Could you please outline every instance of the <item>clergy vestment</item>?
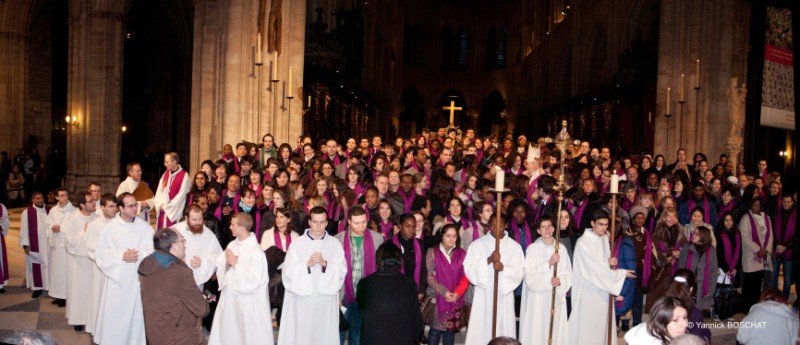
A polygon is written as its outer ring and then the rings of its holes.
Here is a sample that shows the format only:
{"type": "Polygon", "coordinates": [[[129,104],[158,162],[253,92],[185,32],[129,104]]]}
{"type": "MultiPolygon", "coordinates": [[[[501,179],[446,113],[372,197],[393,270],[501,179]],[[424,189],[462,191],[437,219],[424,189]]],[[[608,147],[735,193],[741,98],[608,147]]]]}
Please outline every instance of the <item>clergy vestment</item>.
{"type": "Polygon", "coordinates": [[[21,212],[20,239],[20,247],[29,246],[29,253],[26,257],[26,287],[34,291],[41,290],[47,290],[49,286],[48,262],[49,252],[47,248],[47,227],[46,222],[47,214],[47,210],[44,206],[40,208],[33,205],[21,212]]]}
{"type": "MultiPolygon", "coordinates": [[[[494,281],[494,266],[486,262],[495,249],[495,237],[487,234],[472,242],[468,250],[464,263],[464,271],[470,282],[475,285],[472,308],[465,343],[469,345],[485,345],[492,339],[492,320],[494,281]]],[[[521,283],[524,273],[524,255],[521,246],[506,234],[500,241],[500,260],[504,267],[499,273],[497,319],[496,337],[507,336],[516,338],[516,317],[514,307],[514,291],[521,283]]]]}
{"type": "Polygon", "coordinates": [[[80,211],[75,211],[63,221],[62,228],[62,234],[65,238],[66,248],[68,253],[67,296],[66,316],[70,325],[85,325],[88,320],[91,305],[92,273],[94,264],[89,258],[83,240],[88,224],[98,217],[96,213],[92,212],[87,216],[80,211]]]}
{"type": "Polygon", "coordinates": [[[10,278],[8,261],[7,256],[7,250],[5,238],[8,234],[10,228],[10,224],[8,215],[8,211],[5,205],[0,204],[0,289],[4,288],[7,285],[10,278]]]}
{"type": "Polygon", "coordinates": [[[288,251],[282,268],[282,279],[286,291],[284,299],[278,343],[282,345],[339,345],[339,291],[343,285],[347,269],[343,248],[340,242],[326,233],[319,239],[313,239],[307,229],[305,233],[294,241],[288,251]],[[321,252],[323,259],[328,262],[324,270],[320,264],[310,267],[306,265],[314,252],[321,252]]]}
{"type": "MultiPolygon", "coordinates": [[[[554,245],[546,244],[541,237],[526,249],[524,288],[522,294],[519,340],[523,345],[534,344],[546,344],[549,336],[551,298],[552,288],[553,267],[548,263],[555,250],[554,245]]],[[[559,256],[557,276],[561,283],[556,289],[555,315],[553,319],[553,344],[560,345],[566,345],[568,336],[566,302],[566,295],[572,285],[572,265],[566,248],[560,244],[558,252],[559,256]]]]}
{"type": "Polygon", "coordinates": [[[184,261],[192,271],[196,284],[201,288],[211,277],[214,274],[216,267],[214,262],[223,251],[214,233],[204,225],[202,233],[196,234],[192,233],[189,229],[186,220],[172,226],[172,228],[178,231],[185,239],[185,256],[184,261]],[[195,256],[199,257],[201,262],[200,267],[196,268],[191,266],[191,261],[195,256]]]}
{"type": "Polygon", "coordinates": [[[87,256],[92,262],[92,276],[91,280],[92,284],[88,319],[84,329],[88,333],[94,333],[97,320],[98,310],[104,284],[106,279],[104,274],[101,272],[96,263],[95,251],[98,243],[100,234],[105,228],[108,223],[116,218],[105,218],[105,216],[101,216],[89,223],[83,238],[83,244],[86,248],[87,256]]]}
{"type": "Polygon", "coordinates": [[[158,187],[153,202],[155,208],[157,212],[157,228],[166,228],[170,227],[176,223],[182,218],[184,208],[186,205],[186,197],[192,185],[191,176],[179,166],[175,172],[165,171],[158,183],[158,187]]]}
{"type": "Polygon", "coordinates": [[[95,252],[96,264],[107,278],[103,288],[97,318],[94,341],[99,344],[105,345],[109,344],[144,345],[146,341],[138,271],[138,266],[144,258],[153,252],[153,241],[154,231],[148,224],[139,218],[134,217],[132,221],[125,221],[118,215],[114,220],[108,223],[101,232],[95,252]],[[123,255],[129,249],[134,249],[138,251],[138,261],[130,263],[123,260],[123,255]]]}
{"type": "MultiPolygon", "coordinates": [[[[589,227],[577,241],[573,258],[572,310],[569,321],[569,328],[568,343],[577,345],[590,344],[605,344],[607,338],[609,323],[608,317],[609,299],[610,295],[620,295],[628,271],[620,269],[616,270],[610,268],[608,263],[610,256],[610,246],[607,234],[599,236],[589,227]]],[[[611,344],[617,344],[616,325],[611,322],[612,331],[611,344]]]]}
{"type": "Polygon", "coordinates": [[[68,258],[68,254],[66,250],[66,243],[62,224],[68,216],[77,210],[69,201],[65,206],[57,205],[50,210],[47,217],[47,235],[49,251],[48,261],[49,284],[48,293],[51,297],[59,299],[66,299],[67,295],[68,258]],[[53,232],[53,227],[57,225],[60,227],[59,232],[53,232]]]}
{"type": "Polygon", "coordinates": [[[219,253],[214,261],[221,296],[214,317],[208,341],[208,345],[223,344],[264,344],[269,345],[273,344],[272,320],[267,287],[269,281],[267,260],[256,239],[255,234],[251,232],[247,238],[243,240],[236,239],[229,243],[226,250],[231,250],[238,258],[235,266],[229,266],[225,252],[219,253]]]}
{"type": "MultiPolygon", "coordinates": [[[[149,222],[150,211],[154,206],[154,196],[152,191],[146,182],[142,181],[137,182],[129,176],[124,180],[119,185],[115,195],[118,197],[124,193],[130,193],[135,197],[137,201],[144,201],[148,206],[144,207],[139,206],[137,210],[139,218],[149,222]]],[[[101,214],[102,212],[99,203],[97,209],[101,214]]]]}

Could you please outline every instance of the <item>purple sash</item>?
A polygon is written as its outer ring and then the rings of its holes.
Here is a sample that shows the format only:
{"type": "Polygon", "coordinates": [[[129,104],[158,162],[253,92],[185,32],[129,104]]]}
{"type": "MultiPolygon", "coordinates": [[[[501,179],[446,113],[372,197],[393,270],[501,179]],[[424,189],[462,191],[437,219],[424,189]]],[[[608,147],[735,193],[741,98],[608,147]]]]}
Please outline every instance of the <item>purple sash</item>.
{"type": "MultiPolygon", "coordinates": [[[[528,223],[527,222],[523,222],[523,232],[524,230],[526,235],[525,238],[525,243],[521,243],[519,244],[523,245],[523,250],[527,249],[531,242],[531,234],[528,223]]],[[[517,225],[515,221],[512,221],[511,224],[512,229],[514,233],[516,240],[519,241],[521,240],[520,230],[518,225],[517,225]]]]}
{"type": "Polygon", "coordinates": [[[729,268],[729,271],[737,268],[741,249],[741,236],[738,231],[734,233],[735,241],[735,248],[732,250],[730,240],[727,234],[725,234],[726,230],[720,232],[722,238],[721,239],[723,243],[724,255],[727,264],[729,268]]]}
{"type": "MultiPolygon", "coordinates": [[[[790,214],[786,229],[783,228],[782,216],[783,210],[781,209],[777,210],[775,217],[775,238],[779,244],[783,245],[786,241],[787,238],[792,238],[795,232],[797,210],[795,207],[790,214]]],[[[791,247],[787,247],[784,253],[776,253],[776,257],[786,260],[791,259],[792,251],[791,247]]]]}
{"type": "Polygon", "coordinates": [[[291,233],[285,235],[286,240],[285,241],[286,244],[285,247],[282,244],[281,236],[280,231],[276,226],[273,230],[274,232],[273,237],[275,244],[276,247],[281,250],[285,252],[288,251],[289,247],[291,244],[291,233]]]}
{"type": "Polygon", "coordinates": [[[398,195],[402,198],[404,207],[404,213],[410,213],[413,203],[417,196],[416,192],[412,190],[410,193],[411,194],[410,196],[405,192],[401,190],[398,190],[398,195]]]}
{"type": "MultiPolygon", "coordinates": [[[[414,238],[410,239],[412,242],[414,247],[415,263],[414,274],[413,278],[418,288],[421,277],[420,276],[421,271],[420,271],[422,263],[421,256],[421,247],[418,240],[414,238]]],[[[402,246],[400,243],[398,238],[399,234],[396,236],[392,237],[392,242],[402,250],[402,246]]],[[[405,273],[404,265],[401,265],[401,272],[405,273]]]]}
{"type": "MultiPolygon", "coordinates": [[[[352,266],[351,230],[347,230],[346,234],[344,237],[344,250],[346,262],[348,266],[345,281],[345,290],[344,305],[346,306],[355,301],[355,297],[354,288],[352,280],[352,266]]],[[[366,229],[362,242],[363,254],[362,279],[374,273],[376,269],[376,263],[375,258],[376,250],[373,243],[371,230],[366,229]]]]}
{"type": "MultiPolygon", "coordinates": [[[[704,221],[706,224],[710,224],[710,208],[708,200],[704,195],[703,200],[703,209],[704,221]]],[[[695,209],[696,205],[694,198],[690,198],[687,202],[688,210],[689,214],[689,218],[691,218],[691,214],[694,209],[695,209]]]]}
{"type": "MultiPolygon", "coordinates": [[[[760,241],[758,234],[758,230],[754,218],[749,211],[747,215],[748,217],[751,230],[751,238],[754,243],[756,243],[763,251],[764,247],[760,241]]],[[[764,243],[765,244],[769,243],[770,234],[772,231],[769,219],[768,219],[767,215],[764,215],[764,220],[766,227],[766,231],[764,243]]],[[[754,260],[759,263],[763,262],[763,258],[759,257],[757,252],[754,260]]]]}
{"type": "MultiPolygon", "coordinates": [[[[26,210],[27,214],[28,227],[29,245],[29,251],[31,252],[40,253],[39,249],[38,218],[38,213],[33,205],[26,210]]],[[[32,263],[32,272],[34,288],[43,288],[42,270],[41,265],[37,263],[32,263]]]]}
{"type": "Polygon", "coordinates": [[[385,240],[387,240],[393,236],[393,228],[394,224],[391,221],[391,220],[384,223],[382,220],[379,220],[379,224],[381,232],[385,240]]]}
{"type": "MultiPolygon", "coordinates": [[[[705,262],[703,276],[703,285],[701,291],[702,292],[701,297],[705,297],[708,296],[709,285],[710,275],[710,270],[711,252],[713,247],[709,247],[705,249],[705,262]]],[[[689,250],[687,255],[686,268],[690,270],[694,270],[692,268],[694,255],[694,251],[689,250]]]]}
{"type": "MultiPolygon", "coordinates": [[[[466,251],[461,248],[454,248],[451,252],[450,261],[449,263],[438,245],[431,250],[434,250],[435,279],[449,291],[454,291],[459,282],[464,275],[463,262],[466,256],[466,251]]],[[[436,301],[437,319],[445,321],[451,317],[455,311],[460,311],[464,301],[464,295],[460,296],[454,303],[448,302],[443,295],[436,294],[436,301]]]]}

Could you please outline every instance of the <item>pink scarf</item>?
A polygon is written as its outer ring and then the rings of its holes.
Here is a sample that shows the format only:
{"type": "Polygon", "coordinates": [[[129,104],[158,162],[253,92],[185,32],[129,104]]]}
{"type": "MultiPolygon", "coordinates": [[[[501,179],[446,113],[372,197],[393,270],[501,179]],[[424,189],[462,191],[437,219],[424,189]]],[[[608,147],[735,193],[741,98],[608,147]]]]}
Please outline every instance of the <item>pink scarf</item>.
{"type": "MultiPolygon", "coordinates": [[[[376,263],[375,258],[376,250],[373,243],[371,230],[366,229],[362,242],[363,253],[362,280],[376,271],[376,263]]],[[[344,305],[346,306],[352,303],[355,299],[354,286],[352,280],[352,257],[351,238],[352,234],[350,230],[347,230],[344,243],[344,248],[345,258],[348,266],[345,281],[345,292],[344,305]]]]}
{"type": "MultiPolygon", "coordinates": [[[[775,239],[778,243],[783,245],[787,239],[792,238],[795,232],[797,210],[795,207],[790,214],[786,228],[784,230],[782,221],[783,217],[783,209],[781,208],[777,210],[775,217],[775,239]]],[[[787,247],[783,253],[776,253],[776,257],[782,259],[786,260],[790,259],[792,255],[792,251],[791,247],[787,247]]]]}
{"type": "Polygon", "coordinates": [[[398,190],[398,195],[402,198],[404,206],[404,213],[410,213],[413,203],[417,196],[416,192],[412,189],[411,193],[406,193],[406,192],[402,190],[398,190]]]}
{"type": "Polygon", "coordinates": [[[726,233],[726,229],[720,232],[724,250],[724,255],[729,271],[737,268],[741,249],[741,236],[738,231],[734,232],[735,243],[735,247],[736,248],[732,249],[729,237],[726,233]]]}
{"type": "MultiPolygon", "coordinates": [[[[437,245],[434,249],[435,279],[449,291],[454,291],[459,282],[464,275],[463,262],[466,256],[466,251],[461,248],[453,248],[451,252],[449,262],[440,248],[437,245]]],[[[455,312],[460,310],[464,302],[464,295],[460,296],[456,301],[452,303],[447,301],[443,295],[436,294],[436,302],[437,318],[442,321],[448,320],[455,312]]]]}
{"type": "MultiPolygon", "coordinates": [[[[756,225],[755,220],[751,213],[748,211],[747,217],[748,215],[751,232],[751,240],[755,243],[763,250],[765,245],[769,243],[770,235],[772,231],[770,222],[766,215],[764,215],[764,220],[766,227],[766,233],[765,235],[764,246],[760,241],[758,233],[758,229],[756,225]]],[[[757,263],[763,263],[763,258],[759,257],[757,252],[754,259],[757,263]]]]}
{"type": "Polygon", "coordinates": [[[394,236],[393,231],[394,224],[393,224],[391,220],[384,222],[381,220],[379,220],[379,224],[381,232],[385,240],[387,240],[393,236],[394,236]]]}
{"type": "MultiPolygon", "coordinates": [[[[523,250],[527,249],[531,242],[531,234],[528,223],[527,222],[523,222],[523,232],[524,230],[526,235],[525,238],[525,242],[519,244],[523,245],[523,250]]],[[[511,221],[511,226],[515,236],[516,240],[519,241],[521,240],[521,236],[520,231],[518,224],[517,225],[515,221],[511,221]]]]}
{"type": "MultiPolygon", "coordinates": [[[[418,240],[414,238],[409,240],[412,241],[415,258],[414,260],[415,264],[414,273],[413,279],[418,287],[420,282],[421,265],[423,264],[421,258],[421,247],[418,240]]],[[[393,243],[399,247],[402,251],[403,246],[400,243],[398,238],[399,234],[392,238],[393,243]]],[[[401,272],[405,273],[405,269],[404,265],[400,265],[401,272]]]]}
{"type": "MultiPolygon", "coordinates": [[[[703,200],[703,209],[704,221],[706,224],[710,224],[710,208],[708,200],[704,195],[703,200]]],[[[695,209],[696,205],[694,198],[691,198],[687,201],[688,211],[691,217],[691,212],[695,209]]]]}
{"type": "Polygon", "coordinates": [[[288,251],[289,247],[290,246],[292,241],[291,238],[291,233],[285,235],[286,240],[285,241],[285,248],[282,244],[280,231],[276,226],[273,230],[274,230],[274,237],[275,246],[279,249],[285,252],[288,251]]]}

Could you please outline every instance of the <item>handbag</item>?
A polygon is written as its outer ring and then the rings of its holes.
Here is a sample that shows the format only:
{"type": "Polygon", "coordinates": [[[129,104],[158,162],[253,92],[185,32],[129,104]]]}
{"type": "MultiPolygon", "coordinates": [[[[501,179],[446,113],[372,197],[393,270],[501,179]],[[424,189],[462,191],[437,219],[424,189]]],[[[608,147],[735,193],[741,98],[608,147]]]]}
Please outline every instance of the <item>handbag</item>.
{"type": "Polygon", "coordinates": [[[460,327],[464,327],[468,326],[469,318],[470,318],[472,305],[470,304],[464,304],[461,309],[461,315],[460,313],[461,318],[461,322],[460,327]]]}
{"type": "Polygon", "coordinates": [[[741,296],[739,292],[729,286],[722,286],[718,295],[714,299],[714,309],[720,319],[726,319],[734,315],[739,311],[741,304],[741,296]]]}
{"type": "Polygon", "coordinates": [[[436,315],[436,310],[435,299],[431,296],[427,296],[423,301],[421,308],[422,319],[424,324],[430,325],[434,322],[436,315]]]}

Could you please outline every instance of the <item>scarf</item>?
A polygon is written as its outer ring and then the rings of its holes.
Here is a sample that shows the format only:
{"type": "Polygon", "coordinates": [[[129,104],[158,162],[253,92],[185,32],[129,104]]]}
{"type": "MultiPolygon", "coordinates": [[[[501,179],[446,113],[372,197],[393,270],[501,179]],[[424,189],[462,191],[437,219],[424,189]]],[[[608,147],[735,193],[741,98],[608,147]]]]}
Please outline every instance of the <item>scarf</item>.
{"type": "Polygon", "coordinates": [[[285,247],[283,246],[280,235],[280,230],[276,227],[273,229],[274,231],[273,237],[275,244],[276,247],[284,252],[287,252],[292,241],[291,240],[291,233],[285,235],[286,240],[285,241],[285,247]]]}
{"type": "MultiPolygon", "coordinates": [[[[417,287],[419,286],[421,269],[422,262],[421,257],[421,247],[418,240],[413,238],[409,240],[412,241],[415,258],[414,259],[415,265],[413,277],[417,287]]],[[[403,248],[401,244],[400,244],[398,235],[393,237],[392,238],[393,243],[399,247],[402,252],[403,248]]],[[[400,271],[405,274],[405,266],[401,264],[400,271]]]]}
{"type": "Polygon", "coordinates": [[[406,192],[402,190],[398,190],[397,194],[402,198],[404,207],[404,213],[410,213],[412,208],[413,203],[416,198],[417,194],[413,190],[409,193],[406,193],[406,192]]]}
{"type": "MultiPolygon", "coordinates": [[[[454,291],[459,282],[464,275],[463,263],[466,256],[466,251],[461,248],[453,248],[451,252],[449,262],[439,246],[434,249],[435,279],[449,291],[454,291]]],[[[447,301],[444,296],[436,294],[436,303],[437,319],[445,321],[451,318],[455,311],[460,311],[464,301],[464,296],[462,295],[453,303],[447,301]]]]}
{"type": "MultiPolygon", "coordinates": [[[[352,234],[350,230],[347,230],[344,243],[344,252],[346,261],[348,266],[344,284],[345,290],[344,305],[346,306],[355,301],[355,292],[352,280],[352,257],[351,238],[352,234]]],[[[363,250],[363,257],[362,280],[376,271],[376,262],[375,258],[376,250],[373,243],[371,231],[367,229],[364,234],[362,242],[363,250]]]]}
{"type": "MultiPolygon", "coordinates": [[[[701,297],[705,297],[708,296],[710,273],[711,249],[710,245],[709,247],[705,249],[705,262],[703,276],[703,285],[701,289],[701,297]]],[[[686,269],[693,270],[692,268],[694,255],[694,251],[689,250],[687,256],[686,269]]]]}
{"type": "Polygon", "coordinates": [[[383,220],[379,220],[379,224],[381,232],[381,233],[386,241],[387,240],[393,236],[393,227],[394,225],[391,220],[387,221],[388,222],[383,222],[383,220]]]}
{"type": "MultiPolygon", "coordinates": [[[[214,212],[215,217],[222,222],[222,214],[223,204],[230,198],[228,195],[228,191],[227,189],[222,192],[220,197],[215,211],[214,212]]],[[[241,197],[240,193],[237,191],[233,198],[233,205],[238,205],[241,197]]]]}
{"type": "MultiPolygon", "coordinates": [[[[777,210],[775,217],[775,239],[779,244],[784,245],[788,239],[790,239],[794,236],[796,224],[797,209],[795,208],[791,211],[786,228],[783,227],[783,209],[781,208],[777,210]]],[[[776,257],[781,259],[788,260],[792,258],[792,251],[791,247],[787,247],[783,253],[776,253],[776,257]]]]}
{"type": "MultiPolygon", "coordinates": [[[[531,241],[531,234],[528,223],[527,222],[523,222],[523,231],[525,231],[525,239],[524,243],[519,242],[521,243],[519,244],[523,245],[523,249],[525,249],[530,245],[531,241]]],[[[521,237],[520,230],[518,224],[517,225],[515,221],[512,221],[511,224],[512,229],[515,237],[517,241],[521,241],[521,237]]]]}
{"type": "Polygon", "coordinates": [[[581,226],[582,218],[587,205],[588,205],[589,201],[588,197],[583,200],[583,201],[575,212],[574,217],[576,225],[580,228],[581,226]]]}
{"type": "MultiPolygon", "coordinates": [[[[710,209],[708,199],[709,198],[703,197],[703,209],[704,221],[706,224],[710,224],[710,209]]],[[[690,198],[687,203],[689,215],[691,216],[691,212],[695,209],[696,205],[696,200],[695,202],[694,198],[690,198]]]]}
{"type": "Polygon", "coordinates": [[[721,204],[718,213],[720,219],[724,218],[724,215],[730,212],[734,209],[736,205],[736,201],[732,201],[727,204],[728,205],[721,204]]]}
{"type": "Polygon", "coordinates": [[[730,240],[728,234],[726,234],[727,230],[720,231],[721,239],[723,244],[724,254],[725,260],[728,266],[729,271],[737,268],[741,249],[741,236],[738,231],[734,232],[735,246],[732,250],[730,240]]]}
{"type": "MultiPolygon", "coordinates": [[[[759,239],[758,230],[752,213],[748,212],[747,216],[749,220],[752,242],[756,243],[763,251],[764,247],[759,239]]],[[[766,231],[764,243],[765,244],[769,243],[770,234],[772,231],[771,226],[769,220],[765,214],[764,216],[764,220],[766,227],[766,231]]],[[[754,260],[759,263],[763,263],[763,258],[759,257],[756,252],[754,260]]]]}
{"type": "Polygon", "coordinates": [[[642,275],[642,286],[645,287],[649,286],[650,277],[652,272],[653,246],[652,238],[649,230],[643,227],[642,226],[641,230],[644,234],[645,238],[645,244],[644,265],[642,275]]]}

